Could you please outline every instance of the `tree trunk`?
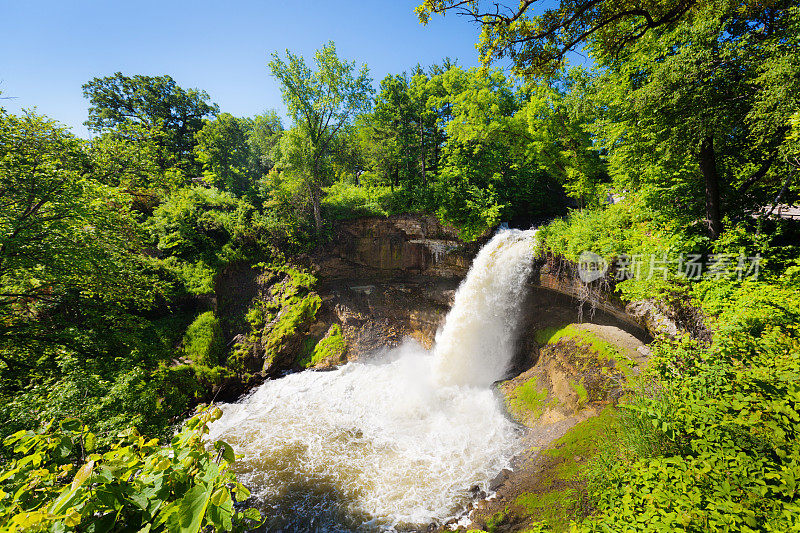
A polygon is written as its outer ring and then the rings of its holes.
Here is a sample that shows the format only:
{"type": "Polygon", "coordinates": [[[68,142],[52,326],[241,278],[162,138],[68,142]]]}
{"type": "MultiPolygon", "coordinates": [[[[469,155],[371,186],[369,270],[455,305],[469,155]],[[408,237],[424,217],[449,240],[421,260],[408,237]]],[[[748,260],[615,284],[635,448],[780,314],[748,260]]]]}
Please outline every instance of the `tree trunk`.
{"type": "Polygon", "coordinates": [[[426,149],[424,139],[424,127],[423,118],[424,117],[420,116],[419,121],[420,126],[419,130],[420,138],[421,165],[422,186],[423,190],[427,187],[426,170],[426,149]]]}
{"type": "Polygon", "coordinates": [[[699,154],[699,161],[700,169],[704,179],[705,191],[706,217],[711,238],[714,239],[718,238],[722,230],[719,187],[719,178],[716,165],[715,156],[715,152],[713,144],[713,136],[708,135],[701,142],[699,154]]]}
{"type": "Polygon", "coordinates": [[[321,214],[320,192],[315,182],[310,185],[310,197],[311,195],[313,214],[314,218],[316,235],[319,236],[322,232],[322,226],[323,224],[321,214]]]}
{"type": "Polygon", "coordinates": [[[315,158],[314,165],[314,171],[310,185],[310,193],[315,224],[316,235],[320,236],[322,232],[322,226],[323,224],[321,214],[321,198],[320,200],[321,193],[319,185],[320,181],[319,176],[319,162],[317,158],[315,158]]]}

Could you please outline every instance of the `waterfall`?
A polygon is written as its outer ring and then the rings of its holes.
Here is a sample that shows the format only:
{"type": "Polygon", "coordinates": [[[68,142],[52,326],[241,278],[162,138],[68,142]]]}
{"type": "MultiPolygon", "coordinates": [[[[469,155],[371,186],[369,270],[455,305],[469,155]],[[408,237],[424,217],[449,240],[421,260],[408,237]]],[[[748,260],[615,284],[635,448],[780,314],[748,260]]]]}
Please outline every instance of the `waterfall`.
{"type": "Polygon", "coordinates": [[[436,378],[442,383],[465,385],[487,386],[503,377],[513,356],[519,310],[526,293],[524,288],[533,265],[535,231],[505,230],[496,234],[479,252],[467,276],[456,293],[454,304],[446,319],[444,327],[437,337],[434,351],[436,378]]]}
{"type": "Polygon", "coordinates": [[[373,531],[398,529],[455,516],[474,496],[474,489],[487,490],[490,480],[509,463],[519,444],[518,432],[503,412],[489,384],[502,377],[511,358],[518,310],[533,253],[533,232],[510,230],[499,232],[480,252],[459,291],[432,353],[411,340],[368,363],[351,362],[331,372],[302,372],[267,382],[238,403],[221,405],[223,417],[211,425],[211,439],[226,439],[242,457],[235,465],[238,477],[249,487],[268,518],[267,530],[302,531],[373,531]]]}

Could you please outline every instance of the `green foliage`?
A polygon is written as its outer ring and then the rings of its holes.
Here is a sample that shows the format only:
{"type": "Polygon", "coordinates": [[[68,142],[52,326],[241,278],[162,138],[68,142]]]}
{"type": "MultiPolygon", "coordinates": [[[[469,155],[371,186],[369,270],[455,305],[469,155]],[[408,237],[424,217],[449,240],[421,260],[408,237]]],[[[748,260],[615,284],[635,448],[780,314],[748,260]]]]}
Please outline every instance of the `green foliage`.
{"type": "Polygon", "coordinates": [[[186,90],[178,86],[170,76],[145,76],[141,75],[127,76],[118,72],[111,76],[95,78],[83,85],[83,95],[90,100],[89,117],[86,124],[92,131],[103,132],[117,129],[122,125],[130,124],[142,127],[146,130],[158,129],[162,134],[155,138],[159,148],[156,161],[162,172],[174,166],[192,177],[200,171],[194,157],[195,135],[203,126],[203,118],[218,113],[217,105],[209,103],[210,97],[206,92],[195,89],[186,90]]]}
{"type": "Polygon", "coordinates": [[[225,344],[221,327],[219,321],[212,311],[208,311],[201,314],[194,320],[187,330],[183,340],[184,351],[191,361],[196,364],[211,367],[217,366],[224,355],[225,344]]]}
{"type": "Polygon", "coordinates": [[[240,260],[259,254],[258,236],[260,217],[250,204],[228,193],[212,188],[192,187],[178,190],[154,211],[152,218],[147,221],[147,226],[157,243],[158,249],[166,255],[163,264],[181,278],[189,292],[195,294],[209,293],[213,289],[214,275],[223,267],[233,261],[240,260]]]}
{"type": "Polygon", "coordinates": [[[372,187],[352,185],[343,181],[335,183],[325,190],[325,196],[322,201],[322,208],[328,220],[344,220],[353,218],[375,216],[387,216],[391,213],[393,193],[389,187],[381,186],[372,187]]]}
{"type": "Polygon", "coordinates": [[[258,180],[272,168],[279,152],[278,145],[283,129],[279,118],[274,111],[251,118],[238,118],[226,113],[219,114],[214,120],[206,121],[202,129],[196,133],[197,145],[195,149],[198,161],[203,165],[204,177],[208,182],[221,190],[225,190],[237,196],[248,194],[251,196],[258,180]]]}
{"type": "Polygon", "coordinates": [[[450,118],[446,126],[447,140],[443,147],[436,187],[437,214],[442,221],[459,229],[461,237],[472,240],[502,220],[529,223],[535,218],[558,212],[558,186],[554,178],[545,171],[530,146],[527,121],[518,95],[514,93],[512,84],[500,71],[468,70],[453,67],[435,78],[429,83],[440,85],[444,94],[435,100],[439,106],[447,108],[450,118]]]}
{"type": "Polygon", "coordinates": [[[158,161],[167,159],[162,143],[165,132],[158,126],[149,126],[128,121],[121,123],[114,129],[105,131],[91,140],[88,145],[88,152],[91,176],[102,184],[122,188],[132,196],[135,206],[143,212],[149,212],[158,202],[183,184],[184,178],[183,174],[175,169],[163,169],[158,161]]]}
{"type": "MultiPolygon", "coordinates": [[[[667,251],[674,254],[695,252],[764,254],[766,259],[761,281],[711,273],[692,283],[671,276],[661,280],[661,295],[690,299],[704,311],[706,324],[714,333],[711,346],[686,339],[659,339],[652,345],[654,356],[640,389],[621,406],[620,432],[593,470],[590,492],[599,514],[577,525],[575,531],[632,531],[660,529],[675,531],[727,530],[732,531],[787,531],[798,527],[798,494],[794,483],[800,458],[795,435],[800,423],[797,385],[800,369],[797,329],[800,324],[800,300],[796,286],[785,275],[787,254],[795,254],[792,248],[774,246],[780,235],[765,236],[746,232],[746,224],[731,225],[711,247],[705,237],[692,236],[692,229],[675,228],[649,217],[637,219],[636,203],[628,207],[611,207],[600,212],[575,214],[569,220],[557,222],[543,231],[546,245],[572,258],[581,249],[597,250],[608,257],[652,250],[667,251]]],[[[630,280],[618,286],[625,299],[654,294],[645,290],[648,280],[630,280]]],[[[548,332],[538,340],[553,342],[554,333],[548,332]]]]}
{"type": "Polygon", "coordinates": [[[39,431],[21,431],[4,439],[4,446],[13,448],[13,456],[0,470],[0,531],[11,533],[20,532],[81,530],[96,531],[120,531],[137,530],[194,533],[208,528],[215,531],[240,531],[257,525],[261,515],[256,511],[234,509],[234,502],[247,500],[249,493],[230,472],[230,465],[235,461],[233,449],[221,440],[213,444],[214,451],[207,450],[203,437],[208,431],[207,424],[220,416],[222,412],[215,408],[202,411],[184,424],[183,429],[163,448],[156,439],[148,440],[132,430],[121,434],[118,440],[106,450],[98,449],[95,435],[78,419],[66,419],[58,424],[51,422],[39,431]]]}
{"type": "Polygon", "coordinates": [[[651,29],[670,24],[684,17],[698,3],[675,0],[642,2],[634,9],[610,0],[592,2],[587,0],[554,3],[535,10],[528,2],[497,5],[479,0],[424,0],[416,9],[420,22],[427,25],[432,14],[444,15],[450,10],[469,17],[482,26],[477,45],[484,65],[490,64],[493,60],[507,57],[511,58],[514,73],[520,77],[531,78],[539,77],[547,79],[560,71],[565,66],[567,53],[578,52],[590,41],[603,53],[619,55],[651,29]]]}
{"type": "Polygon", "coordinates": [[[627,408],[667,444],[651,448],[652,455],[618,459],[607,472],[596,494],[603,515],[581,528],[588,531],[625,524],[630,531],[638,524],[688,531],[726,528],[732,531],[772,530],[787,531],[798,527],[797,488],[795,482],[800,455],[796,442],[798,422],[798,342],[778,328],[757,338],[757,352],[748,358],[747,367],[733,362],[727,349],[709,350],[690,345],[677,349],[663,344],[653,367],[663,391],[659,396],[642,398],[627,408]]]}
{"type": "Polygon", "coordinates": [[[147,308],[165,286],[150,274],[139,253],[144,243],[143,234],[129,210],[129,197],[118,190],[84,178],[85,154],[82,143],[55,123],[33,114],[15,116],[0,112],[0,237],[0,391],[19,390],[43,378],[62,374],[67,359],[111,360],[128,349],[128,342],[142,326],[142,320],[131,313],[130,309],[147,308]]]}
{"type": "Polygon", "coordinates": [[[247,136],[250,125],[246,119],[239,119],[228,113],[222,113],[212,121],[206,121],[204,126],[196,135],[197,144],[196,149],[197,158],[204,166],[204,178],[220,190],[226,190],[238,196],[247,191],[253,178],[248,167],[250,156],[247,136]]]}

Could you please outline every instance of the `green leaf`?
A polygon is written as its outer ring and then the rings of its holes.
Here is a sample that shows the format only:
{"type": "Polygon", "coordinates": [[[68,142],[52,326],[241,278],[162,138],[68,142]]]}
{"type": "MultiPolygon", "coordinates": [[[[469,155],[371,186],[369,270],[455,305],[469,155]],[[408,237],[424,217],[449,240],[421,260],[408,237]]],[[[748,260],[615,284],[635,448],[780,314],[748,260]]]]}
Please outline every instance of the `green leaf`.
{"type": "Polygon", "coordinates": [[[112,530],[116,517],[116,512],[111,512],[96,518],[86,526],[86,533],[106,533],[112,530]]]}
{"type": "Polygon", "coordinates": [[[180,533],[196,533],[199,531],[206,513],[206,509],[211,495],[210,490],[206,487],[202,485],[197,485],[188,490],[182,500],[177,514],[180,526],[179,529],[180,533]]]}
{"type": "Polygon", "coordinates": [[[90,476],[92,472],[94,465],[94,461],[92,460],[83,465],[78,471],[75,476],[71,485],[72,490],[76,490],[78,487],[82,486],[85,482],[90,476]]]}
{"type": "Polygon", "coordinates": [[[214,445],[214,449],[218,451],[222,450],[222,458],[227,462],[232,464],[235,460],[235,456],[233,448],[230,445],[223,441],[217,441],[214,445]]]}
{"type": "Polygon", "coordinates": [[[82,427],[82,423],[79,419],[75,418],[68,418],[63,420],[60,424],[61,429],[65,431],[79,432],[82,427]]]}

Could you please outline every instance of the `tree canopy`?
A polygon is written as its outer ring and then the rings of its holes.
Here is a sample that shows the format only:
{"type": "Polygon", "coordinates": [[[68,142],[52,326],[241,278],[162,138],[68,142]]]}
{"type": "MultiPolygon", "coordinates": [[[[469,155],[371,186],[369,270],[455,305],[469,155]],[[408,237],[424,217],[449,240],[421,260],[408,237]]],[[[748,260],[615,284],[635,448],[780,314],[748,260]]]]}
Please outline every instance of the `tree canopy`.
{"type": "Polygon", "coordinates": [[[147,76],[141,75],[127,76],[118,72],[111,76],[93,78],[83,86],[83,95],[90,100],[89,117],[85,124],[93,131],[102,132],[114,129],[118,126],[128,122],[162,132],[155,138],[164,152],[158,155],[158,163],[162,171],[174,166],[194,177],[199,170],[194,158],[195,134],[203,127],[203,118],[218,113],[218,106],[210,102],[210,97],[205,91],[180,88],[171,76],[147,76]]]}

